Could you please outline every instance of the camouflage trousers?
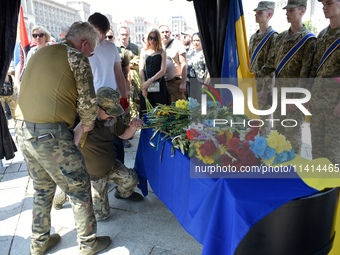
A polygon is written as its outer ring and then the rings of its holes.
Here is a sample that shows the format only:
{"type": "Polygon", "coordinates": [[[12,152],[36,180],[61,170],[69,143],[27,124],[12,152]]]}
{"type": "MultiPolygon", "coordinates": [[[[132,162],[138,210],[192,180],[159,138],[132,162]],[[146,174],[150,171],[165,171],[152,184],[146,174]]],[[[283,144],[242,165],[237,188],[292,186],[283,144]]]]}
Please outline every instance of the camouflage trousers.
{"type": "MultiPolygon", "coordinates": [[[[261,131],[263,135],[269,135],[271,131],[271,122],[267,121],[268,119],[272,119],[271,115],[259,115],[260,118],[263,122],[264,123],[262,127],[261,126],[261,131]]],[[[270,109],[271,106],[267,104],[266,103],[266,99],[260,98],[258,96],[258,109],[261,110],[266,110],[270,109]]]]}
{"type": "Polygon", "coordinates": [[[313,159],[320,158],[327,158],[334,164],[340,164],[340,134],[339,130],[340,124],[340,118],[335,117],[333,113],[334,109],[313,109],[312,107],[311,126],[312,150],[313,159]]]}
{"type": "Polygon", "coordinates": [[[50,216],[53,199],[57,185],[69,196],[73,211],[77,233],[78,241],[81,247],[92,245],[96,239],[97,224],[94,215],[91,194],[91,189],[90,178],[87,172],[84,159],[81,153],[73,141],[73,134],[67,127],[67,123],[57,123],[37,124],[16,120],[16,128],[17,140],[26,162],[30,176],[33,180],[34,192],[33,208],[32,213],[33,215],[32,226],[31,247],[41,248],[49,238],[51,226],[51,220],[50,216]]]}
{"type": "Polygon", "coordinates": [[[116,191],[121,197],[126,198],[130,196],[134,191],[139,182],[138,176],[134,169],[128,168],[118,160],[117,160],[115,165],[111,169],[107,176],[97,180],[91,180],[92,191],[93,205],[94,210],[97,217],[104,218],[109,216],[110,212],[110,208],[108,196],[108,187],[107,183],[110,182],[117,184],[116,191]]]}
{"type": "MultiPolygon", "coordinates": [[[[263,90],[267,92],[267,93],[271,91],[272,91],[272,85],[273,79],[271,78],[263,78],[261,79],[257,79],[255,80],[256,84],[257,97],[258,101],[258,109],[261,110],[267,110],[271,108],[271,105],[267,104],[266,102],[266,98],[260,98],[259,96],[261,91],[263,90]]],[[[272,119],[272,115],[261,115],[260,118],[264,123],[264,124],[261,128],[262,134],[267,135],[269,135],[271,131],[272,127],[270,122],[265,120],[272,119]]]]}
{"type": "Polygon", "coordinates": [[[130,111],[131,119],[139,117],[140,104],[140,100],[139,96],[140,92],[140,88],[139,88],[137,83],[133,80],[131,82],[130,102],[130,111]]]}
{"type": "Polygon", "coordinates": [[[302,145],[302,133],[301,126],[303,123],[305,119],[305,115],[298,109],[296,111],[290,112],[287,111],[286,115],[284,116],[281,115],[281,103],[279,100],[277,109],[274,113],[273,116],[276,121],[274,123],[274,129],[278,131],[281,134],[285,136],[287,140],[291,142],[292,148],[295,149],[295,154],[300,154],[302,145]],[[297,122],[291,121],[285,121],[284,124],[286,127],[282,126],[281,122],[287,119],[291,119],[296,121],[297,122]],[[295,127],[291,127],[297,124],[295,127]]]}
{"type": "Polygon", "coordinates": [[[181,93],[179,89],[180,83],[181,83],[181,79],[175,79],[175,78],[169,81],[166,81],[166,84],[168,92],[170,96],[169,97],[171,101],[171,102],[175,102],[178,100],[182,99],[187,100],[186,95],[185,93],[181,93]]]}

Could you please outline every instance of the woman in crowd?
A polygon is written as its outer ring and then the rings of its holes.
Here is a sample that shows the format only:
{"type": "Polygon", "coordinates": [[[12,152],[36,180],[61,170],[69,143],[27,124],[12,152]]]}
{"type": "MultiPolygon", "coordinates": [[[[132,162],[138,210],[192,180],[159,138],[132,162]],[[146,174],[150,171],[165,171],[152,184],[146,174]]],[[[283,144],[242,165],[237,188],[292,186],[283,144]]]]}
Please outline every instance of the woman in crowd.
{"type": "Polygon", "coordinates": [[[51,39],[51,36],[47,29],[41,26],[37,26],[32,29],[32,42],[33,40],[36,44],[36,46],[30,49],[30,50],[27,57],[27,61],[31,58],[34,53],[40,49],[48,45],[48,43],[51,39]]]}
{"type": "Polygon", "coordinates": [[[157,29],[152,29],[148,34],[147,38],[146,47],[141,52],[141,58],[139,64],[139,70],[142,82],[141,89],[142,89],[141,96],[140,94],[141,99],[140,116],[143,116],[143,114],[146,109],[146,105],[145,98],[148,99],[152,106],[156,106],[158,104],[168,104],[170,103],[167,90],[165,81],[163,77],[166,71],[166,51],[162,47],[160,34],[157,29]],[[152,92],[148,91],[149,86],[156,82],[159,82],[159,92],[152,92]]]}
{"type": "Polygon", "coordinates": [[[187,76],[187,95],[200,101],[202,92],[201,87],[202,89],[202,83],[209,83],[210,78],[209,77],[208,69],[206,64],[204,56],[201,42],[199,33],[194,33],[192,36],[192,42],[194,47],[188,52],[187,61],[187,69],[188,67],[187,76]]]}

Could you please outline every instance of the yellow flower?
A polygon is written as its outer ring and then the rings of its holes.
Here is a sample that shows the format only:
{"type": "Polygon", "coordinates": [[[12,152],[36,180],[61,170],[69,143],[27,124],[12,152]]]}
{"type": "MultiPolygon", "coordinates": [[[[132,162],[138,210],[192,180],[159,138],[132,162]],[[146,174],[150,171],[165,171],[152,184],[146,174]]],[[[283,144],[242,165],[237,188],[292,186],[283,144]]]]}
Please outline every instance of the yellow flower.
{"type": "Polygon", "coordinates": [[[275,130],[268,136],[270,137],[274,137],[279,136],[279,134],[277,130],[275,130]]]}
{"type": "Polygon", "coordinates": [[[267,142],[268,146],[274,149],[276,149],[277,145],[277,137],[273,136],[269,136],[267,139],[267,142]]]}
{"type": "Polygon", "coordinates": [[[176,107],[179,108],[185,109],[189,109],[189,102],[183,99],[179,100],[177,100],[175,104],[176,107]]]}
{"type": "Polygon", "coordinates": [[[196,149],[197,154],[197,158],[204,162],[206,164],[213,164],[214,162],[214,161],[213,157],[207,156],[203,157],[201,153],[200,154],[199,146],[197,146],[196,149]]]}

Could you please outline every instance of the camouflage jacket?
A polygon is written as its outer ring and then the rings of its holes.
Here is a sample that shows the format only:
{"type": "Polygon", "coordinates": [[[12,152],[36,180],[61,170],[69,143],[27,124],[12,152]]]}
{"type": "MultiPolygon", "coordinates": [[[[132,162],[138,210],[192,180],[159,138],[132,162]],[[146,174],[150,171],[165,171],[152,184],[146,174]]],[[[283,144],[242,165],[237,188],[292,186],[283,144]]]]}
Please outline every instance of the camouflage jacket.
{"type": "Polygon", "coordinates": [[[93,76],[90,64],[88,58],[80,51],[74,48],[71,42],[66,40],[61,43],[41,48],[38,52],[33,55],[28,64],[22,80],[18,101],[18,107],[16,108],[15,115],[17,119],[35,123],[52,123],[63,122],[72,127],[78,111],[81,120],[85,126],[90,126],[96,118],[97,113],[96,98],[93,82],[93,76]]]}
{"type": "MultiPolygon", "coordinates": [[[[277,33],[273,33],[269,38],[265,44],[263,46],[259,52],[251,67],[251,71],[258,72],[259,72],[266,62],[270,51],[270,49],[274,47],[275,40],[277,37],[277,33]]],[[[270,32],[273,30],[271,26],[269,26],[265,32],[266,33],[260,34],[259,35],[259,30],[254,34],[251,36],[249,44],[249,51],[250,59],[251,59],[257,47],[260,43],[268,34],[270,32]]],[[[274,77],[274,73],[270,73],[270,77],[274,77]]]]}
{"type": "MultiPolygon", "coordinates": [[[[129,56],[130,60],[130,66],[132,65],[137,68],[139,67],[140,56],[141,50],[139,46],[135,44],[130,42],[126,48],[120,41],[118,41],[117,46],[117,47],[120,53],[122,49],[125,49],[129,56]]],[[[130,72],[132,83],[133,86],[137,86],[139,79],[139,71],[134,69],[130,68],[130,72]]]]}
{"type": "MultiPolygon", "coordinates": [[[[260,71],[267,61],[271,49],[274,48],[275,42],[276,39],[278,35],[277,33],[273,33],[268,39],[259,52],[257,56],[254,60],[253,64],[251,67],[251,71],[256,72],[260,71]]],[[[249,44],[249,51],[250,59],[251,59],[257,47],[264,38],[273,30],[271,26],[269,26],[266,31],[262,34],[258,34],[259,30],[254,34],[251,36],[249,44]]],[[[257,90],[259,91],[263,90],[266,91],[270,91],[273,83],[274,72],[269,73],[269,74],[264,76],[265,79],[257,80],[256,82],[257,90]]]]}
{"type": "Polygon", "coordinates": [[[125,48],[117,47],[121,60],[121,62],[122,68],[126,67],[130,65],[130,59],[128,51],[125,48]]]}
{"type": "Polygon", "coordinates": [[[60,44],[67,46],[68,60],[69,64],[72,71],[74,75],[77,90],[78,94],[77,109],[80,119],[84,126],[89,126],[93,124],[96,118],[97,114],[97,108],[95,91],[93,81],[93,76],[91,67],[88,59],[83,53],[76,49],[74,47],[72,43],[64,39],[60,44]]]}
{"type": "MultiPolygon", "coordinates": [[[[303,26],[297,33],[293,35],[290,33],[290,29],[278,35],[276,40],[275,45],[270,52],[268,60],[263,68],[257,73],[258,77],[264,77],[270,73],[276,70],[282,60],[292,47],[297,43],[305,36],[312,32],[303,25],[303,26]]],[[[308,78],[310,74],[315,50],[316,44],[316,38],[309,38],[305,43],[302,48],[299,49],[292,59],[290,59],[282,70],[280,74],[279,78],[308,78]]]]}
{"type": "Polygon", "coordinates": [[[322,58],[324,54],[332,43],[340,37],[340,28],[331,29],[329,26],[319,33],[317,40],[316,50],[314,60],[311,76],[312,78],[316,77],[315,78],[312,89],[312,97],[311,104],[312,108],[325,108],[334,109],[336,105],[340,102],[340,84],[331,79],[340,76],[340,45],[335,49],[323,64],[317,72],[318,67],[322,58]]]}
{"type": "Polygon", "coordinates": [[[128,43],[130,44],[126,47],[120,42],[117,43],[117,49],[122,48],[126,49],[129,55],[130,59],[130,64],[135,65],[138,67],[140,58],[140,54],[141,50],[139,46],[133,43],[128,43]]]}

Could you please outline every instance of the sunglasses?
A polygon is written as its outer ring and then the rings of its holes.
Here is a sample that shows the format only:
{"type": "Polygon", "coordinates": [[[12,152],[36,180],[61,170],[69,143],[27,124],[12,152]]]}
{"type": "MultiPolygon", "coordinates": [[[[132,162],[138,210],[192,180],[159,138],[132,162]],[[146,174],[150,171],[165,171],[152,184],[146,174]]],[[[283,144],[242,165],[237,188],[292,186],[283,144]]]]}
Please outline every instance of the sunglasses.
{"type": "Polygon", "coordinates": [[[114,37],[111,35],[107,36],[105,36],[105,39],[109,38],[107,39],[112,39],[114,37]]]}
{"type": "Polygon", "coordinates": [[[32,34],[33,39],[34,38],[38,38],[37,37],[41,38],[46,34],[42,33],[38,33],[40,34],[32,34]]]}
{"type": "Polygon", "coordinates": [[[107,110],[102,107],[103,106],[98,105],[99,108],[105,112],[105,114],[110,115],[108,116],[113,116],[111,114],[107,112],[107,110]]]}
{"type": "Polygon", "coordinates": [[[148,39],[148,40],[152,41],[151,40],[157,41],[157,37],[155,37],[149,36],[148,39]]]}

